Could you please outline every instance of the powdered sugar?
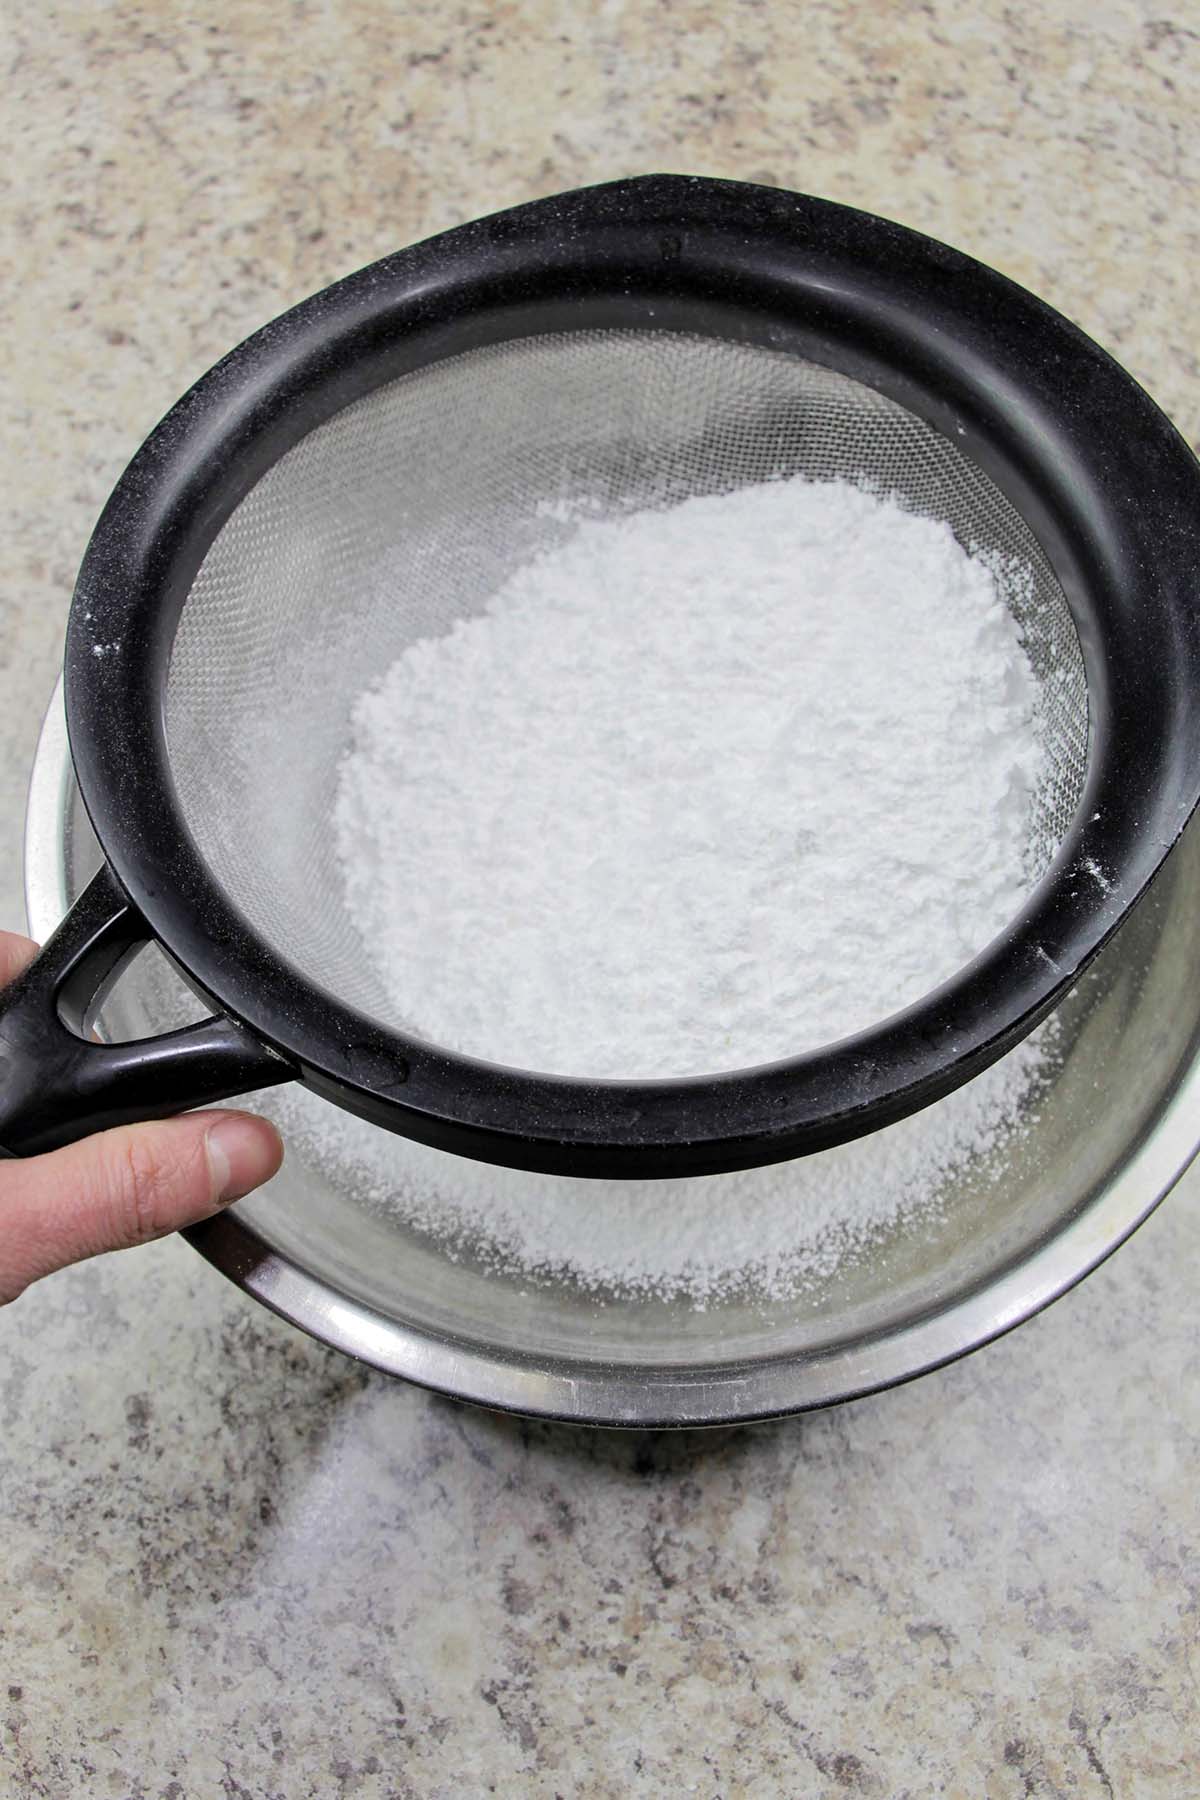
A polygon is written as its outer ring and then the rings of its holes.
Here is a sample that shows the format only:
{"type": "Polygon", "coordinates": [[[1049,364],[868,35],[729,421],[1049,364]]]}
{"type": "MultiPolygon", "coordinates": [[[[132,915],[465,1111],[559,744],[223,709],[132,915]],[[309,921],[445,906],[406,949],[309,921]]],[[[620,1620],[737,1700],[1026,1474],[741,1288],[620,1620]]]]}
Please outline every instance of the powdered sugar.
{"type": "Polygon", "coordinates": [[[791,481],[690,500],[670,510],[581,523],[569,541],[519,570],[479,616],[411,647],[354,710],[354,747],[343,767],[336,821],[349,908],[401,1022],[439,1043],[492,1060],[559,1073],[634,1078],[710,1072],[786,1057],[856,1031],[922,996],[971,958],[1018,910],[1027,887],[1031,804],[1039,773],[1034,679],[990,569],[963,552],[948,528],[846,484],[791,481]]]}
{"type": "MultiPolygon", "coordinates": [[[[519,570],[479,616],[411,647],[358,704],[335,815],[348,904],[400,1021],[440,1043],[521,1066],[596,1076],[653,1077],[742,1066],[806,1050],[887,1016],[950,976],[1017,912],[1046,847],[1034,841],[1035,796],[1043,773],[1035,682],[993,567],[963,551],[947,527],[846,484],[787,481],[610,520],[582,519],[562,545],[519,570]]],[[[1044,1034],[947,1100],[885,1132],[792,1165],[665,1183],[571,1181],[472,1164],[381,1133],[297,1091],[272,1107],[314,1158],[369,1205],[390,1210],[455,1253],[594,1289],[713,1298],[750,1286],[774,1295],[821,1278],[1000,1151],[1045,1062],[1044,1034]]]]}
{"type": "Polygon", "coordinates": [[[749,1291],[774,1299],[815,1287],[890,1231],[936,1211],[946,1191],[969,1171],[987,1181],[1051,1062],[1053,1020],[996,1066],[923,1112],[866,1138],[797,1161],[724,1175],[652,1182],[579,1180],[500,1168],[452,1156],[393,1136],[330,1107],[301,1088],[281,1089],[270,1105],[292,1144],[370,1209],[400,1216],[408,1227],[443,1244],[452,1256],[474,1256],[496,1270],[599,1292],[688,1300],[701,1307],[749,1291]]]}

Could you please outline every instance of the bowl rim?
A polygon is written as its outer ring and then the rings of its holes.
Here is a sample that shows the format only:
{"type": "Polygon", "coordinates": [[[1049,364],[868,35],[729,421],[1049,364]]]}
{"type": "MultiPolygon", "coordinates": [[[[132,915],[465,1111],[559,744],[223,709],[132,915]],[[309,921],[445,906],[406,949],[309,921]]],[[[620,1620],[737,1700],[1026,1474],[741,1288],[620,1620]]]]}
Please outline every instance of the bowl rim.
{"type": "MultiPolygon", "coordinates": [[[[750,1422],[831,1405],[896,1386],[945,1365],[1002,1336],[1071,1289],[1122,1244],[1165,1197],[1196,1155],[1200,1097],[1200,1037],[1157,1116],[1108,1182],[1068,1221],[989,1285],[929,1316],[814,1357],[783,1356],[717,1365],[662,1367],[556,1358],[539,1361],[461,1338],[441,1337],[388,1318],[276,1249],[235,1208],[182,1233],[194,1249],[244,1292],[318,1340],[378,1370],[463,1402],[529,1416],[607,1427],[692,1428],[750,1422]]],[[[67,910],[70,823],[75,786],[59,680],[42,725],[29,785],[24,846],[25,897],[29,930],[38,939],[47,936],[67,910]]]]}

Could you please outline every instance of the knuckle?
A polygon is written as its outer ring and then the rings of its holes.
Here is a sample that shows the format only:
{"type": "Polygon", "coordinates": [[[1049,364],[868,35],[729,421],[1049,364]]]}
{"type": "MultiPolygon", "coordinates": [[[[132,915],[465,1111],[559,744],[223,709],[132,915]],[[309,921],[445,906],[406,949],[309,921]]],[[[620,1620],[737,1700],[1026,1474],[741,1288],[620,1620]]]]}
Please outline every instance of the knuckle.
{"type": "Polygon", "coordinates": [[[138,1131],[132,1131],[122,1139],[117,1177],[116,1207],[118,1228],[124,1240],[135,1245],[164,1235],[174,1227],[174,1203],[182,1173],[178,1157],[171,1155],[162,1142],[138,1131]]]}

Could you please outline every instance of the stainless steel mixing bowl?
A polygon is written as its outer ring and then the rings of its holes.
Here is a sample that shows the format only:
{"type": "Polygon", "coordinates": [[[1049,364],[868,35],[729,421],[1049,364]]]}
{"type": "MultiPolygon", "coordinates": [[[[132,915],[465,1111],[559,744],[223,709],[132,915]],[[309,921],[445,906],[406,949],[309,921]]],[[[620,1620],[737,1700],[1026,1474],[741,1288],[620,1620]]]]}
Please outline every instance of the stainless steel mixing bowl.
{"type": "MultiPolygon", "coordinates": [[[[295,1152],[267,1188],[188,1235],[199,1251],[246,1291],[318,1338],[390,1373],[483,1405],[610,1425],[700,1425],[757,1418],[831,1403],[903,1381],[981,1345],[1032,1315],[1091,1270],[1145,1219],[1195,1154],[1200,1116],[1200,905],[1200,836],[1193,824],[1149,893],[1062,1008],[1059,1065],[997,1180],[967,1174],[952,1186],[936,1216],[896,1231],[862,1257],[790,1301],[729,1300],[700,1311],[685,1304],[594,1296],[563,1284],[547,1289],[448,1254],[340,1191],[295,1152]]],[[[26,891],[30,931],[47,936],[99,861],[71,770],[60,691],[47,714],[31,783],[26,836],[26,891]]],[[[148,950],[125,976],[105,1007],[104,1026],[112,1036],[134,1037],[161,1024],[152,1000],[164,977],[148,950]]]]}

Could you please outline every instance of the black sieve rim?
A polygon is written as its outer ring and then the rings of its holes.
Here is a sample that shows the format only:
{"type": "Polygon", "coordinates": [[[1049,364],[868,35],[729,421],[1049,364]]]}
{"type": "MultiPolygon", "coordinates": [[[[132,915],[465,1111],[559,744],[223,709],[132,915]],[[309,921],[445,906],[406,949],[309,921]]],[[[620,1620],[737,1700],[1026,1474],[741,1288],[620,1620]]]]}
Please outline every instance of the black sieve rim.
{"type": "Polygon", "coordinates": [[[1055,1005],[1152,880],[1200,797],[1200,469],[1168,420],[1122,369],[1068,321],[1002,276],[942,244],[875,216],[782,190],[682,176],[646,176],[557,196],[480,220],[393,255],[309,299],[247,340],[200,380],[144,443],[109,500],[83,562],[70,616],[65,665],[68,730],[82,796],[110,866],[138,912],[196,987],[326,1096],[382,1125],[450,1151],[535,1170],[599,1176],[668,1176],[734,1169],[822,1149],[891,1122],[935,1100],[1003,1054],[1055,1005]],[[193,579],[219,528],[265,470],[313,427],[379,384],[453,354],[514,337],[608,328],[683,331],[795,353],[867,382],[933,425],[982,467],[1030,524],[1065,592],[1081,641],[1090,699],[1090,763],[1079,809],[1051,867],[1013,924],[950,982],[903,1013],[832,1047],[758,1068],[679,1080],[622,1082],[546,1076],[483,1063],[384,1028],[307,980],[250,926],[204,862],[182,816],[170,771],[162,706],[175,627],[193,579]]]}

